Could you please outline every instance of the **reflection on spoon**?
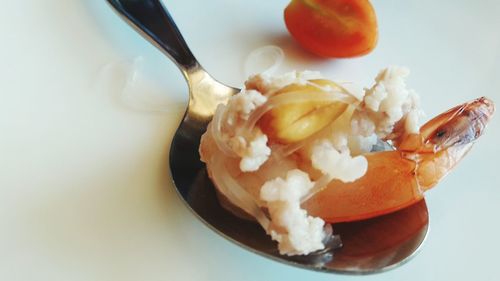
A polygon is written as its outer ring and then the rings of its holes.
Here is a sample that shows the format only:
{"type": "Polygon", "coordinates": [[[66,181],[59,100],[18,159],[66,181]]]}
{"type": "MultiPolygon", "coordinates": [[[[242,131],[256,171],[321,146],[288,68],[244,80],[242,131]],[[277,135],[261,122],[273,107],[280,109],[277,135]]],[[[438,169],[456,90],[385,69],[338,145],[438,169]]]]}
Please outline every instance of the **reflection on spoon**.
{"type": "Polygon", "coordinates": [[[355,222],[334,224],[335,233],[339,234],[343,240],[343,247],[336,252],[336,257],[329,266],[333,266],[347,269],[346,265],[349,266],[348,270],[353,271],[361,271],[374,267],[374,261],[378,262],[380,266],[393,264],[407,254],[408,249],[414,248],[418,249],[426,235],[428,226],[428,212],[424,199],[420,202],[394,213],[366,220],[355,222]]]}
{"type": "Polygon", "coordinates": [[[263,252],[269,257],[292,264],[296,266],[311,268],[321,271],[355,274],[364,274],[385,271],[398,266],[407,261],[418,252],[426,236],[429,227],[427,206],[424,199],[413,205],[396,212],[370,219],[360,221],[344,223],[337,223],[333,225],[333,243],[338,245],[327,251],[303,256],[284,256],[279,254],[276,244],[255,221],[241,218],[221,207],[214,187],[205,170],[201,169],[194,177],[192,186],[186,190],[186,194],[181,194],[197,214],[212,227],[235,242],[250,249],[258,249],[263,252]]]}

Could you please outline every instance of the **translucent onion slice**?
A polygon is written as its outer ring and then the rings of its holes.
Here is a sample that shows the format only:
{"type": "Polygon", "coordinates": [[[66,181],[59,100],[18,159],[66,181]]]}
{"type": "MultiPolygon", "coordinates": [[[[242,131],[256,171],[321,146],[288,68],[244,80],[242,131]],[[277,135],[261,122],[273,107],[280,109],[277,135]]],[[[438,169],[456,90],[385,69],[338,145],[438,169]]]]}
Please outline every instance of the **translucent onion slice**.
{"type": "MultiPolygon", "coordinates": [[[[347,95],[352,96],[355,100],[359,102],[361,101],[359,97],[354,94],[349,90],[342,85],[342,83],[331,81],[341,92],[347,95]]],[[[322,91],[329,92],[333,91],[332,90],[330,86],[324,86],[314,82],[315,81],[307,81],[307,83],[306,84],[314,87],[322,91]]],[[[346,84],[346,82],[343,83],[346,84]]]]}
{"type": "Polygon", "coordinates": [[[321,191],[325,188],[326,188],[328,184],[332,181],[332,177],[327,174],[323,174],[317,181],[315,181],[314,185],[310,190],[305,196],[301,198],[301,203],[305,202],[317,193],[321,191]]]}
{"type": "Polygon", "coordinates": [[[212,171],[213,180],[217,183],[218,190],[225,195],[232,204],[242,209],[247,213],[253,216],[266,231],[268,232],[270,221],[254,198],[254,197],[249,194],[228,172],[224,164],[225,157],[215,156],[210,160],[213,164],[212,171]]]}
{"type": "Polygon", "coordinates": [[[244,66],[245,78],[259,73],[267,75],[273,75],[282,64],[285,56],[283,51],[279,46],[269,45],[258,48],[254,50],[249,54],[245,60],[244,66]]]}
{"type": "Polygon", "coordinates": [[[321,102],[343,102],[349,104],[351,104],[357,101],[354,97],[339,91],[332,91],[328,92],[320,91],[314,92],[301,90],[285,93],[270,97],[266,103],[255,110],[251,113],[246,123],[238,131],[238,133],[244,136],[248,135],[253,129],[262,116],[274,108],[283,105],[293,103],[316,101],[321,102]]]}
{"type": "Polygon", "coordinates": [[[227,144],[222,138],[222,120],[224,116],[225,110],[225,106],[223,105],[219,105],[216,110],[210,126],[210,131],[211,129],[212,136],[219,150],[225,154],[226,156],[234,158],[234,157],[238,157],[236,154],[227,144]]]}

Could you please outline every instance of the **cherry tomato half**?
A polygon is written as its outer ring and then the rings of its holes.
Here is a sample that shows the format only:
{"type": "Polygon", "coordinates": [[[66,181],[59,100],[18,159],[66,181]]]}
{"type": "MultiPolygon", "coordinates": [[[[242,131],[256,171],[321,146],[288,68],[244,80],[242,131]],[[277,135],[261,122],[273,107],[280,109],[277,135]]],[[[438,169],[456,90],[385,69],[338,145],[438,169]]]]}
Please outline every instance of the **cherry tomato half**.
{"type": "Polygon", "coordinates": [[[288,29],[292,36],[306,49],[320,56],[341,58],[359,56],[370,52],[376,46],[378,35],[376,15],[372,5],[368,0],[293,0],[286,8],[284,14],[285,22],[288,29]]]}

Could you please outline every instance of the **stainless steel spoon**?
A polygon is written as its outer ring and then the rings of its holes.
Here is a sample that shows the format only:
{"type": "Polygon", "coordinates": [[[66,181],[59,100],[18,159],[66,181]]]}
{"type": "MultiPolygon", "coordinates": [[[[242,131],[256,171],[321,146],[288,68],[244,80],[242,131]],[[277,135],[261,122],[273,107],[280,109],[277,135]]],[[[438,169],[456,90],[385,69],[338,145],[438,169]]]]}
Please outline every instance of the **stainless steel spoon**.
{"type": "Polygon", "coordinates": [[[120,15],[149,41],[163,52],[179,67],[189,85],[190,97],[186,113],[172,141],[170,152],[170,166],[172,178],[179,195],[196,216],[212,229],[229,240],[249,250],[261,255],[284,263],[309,269],[340,273],[363,274],[378,272],[399,266],[415,254],[426,237],[428,226],[428,212],[424,201],[395,213],[364,221],[337,224],[333,225],[334,233],[340,235],[343,246],[337,249],[309,255],[292,257],[280,255],[275,244],[256,223],[240,219],[228,212],[219,205],[212,183],[208,178],[203,164],[199,159],[198,148],[200,139],[213,115],[217,104],[225,102],[239,90],[220,83],[210,76],[199,64],[189,49],[167,10],[159,0],[107,0],[120,15]]]}

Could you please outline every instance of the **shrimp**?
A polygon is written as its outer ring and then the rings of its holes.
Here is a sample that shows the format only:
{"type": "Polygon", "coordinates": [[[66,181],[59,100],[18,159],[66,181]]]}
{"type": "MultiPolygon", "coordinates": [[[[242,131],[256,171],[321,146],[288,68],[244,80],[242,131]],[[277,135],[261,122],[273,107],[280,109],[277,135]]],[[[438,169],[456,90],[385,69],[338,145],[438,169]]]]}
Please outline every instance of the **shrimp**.
{"type": "Polygon", "coordinates": [[[494,112],[493,102],[486,98],[482,97],[455,107],[435,117],[422,126],[418,134],[407,134],[394,142],[396,150],[368,153],[364,155],[368,162],[368,169],[365,175],[353,182],[347,183],[337,180],[333,180],[323,189],[301,205],[310,215],[320,217],[326,221],[331,223],[352,221],[366,219],[393,212],[411,205],[423,199],[424,192],[432,188],[449,172],[459,163],[471,148],[474,141],[481,136],[487,124],[494,112]]]}
{"type": "Polygon", "coordinates": [[[340,84],[318,77],[311,73],[294,73],[275,78],[256,76],[247,81],[243,90],[231,98],[226,106],[220,104],[200,143],[200,159],[207,164],[207,171],[215,186],[221,206],[237,216],[256,220],[279,245],[280,254],[307,254],[325,247],[331,223],[361,220],[393,212],[420,201],[425,191],[436,185],[469,151],[473,143],[482,133],[494,111],[493,103],[484,97],[453,108],[429,121],[419,129],[418,124],[419,113],[418,99],[405,85],[406,69],[394,67],[380,72],[373,87],[366,90],[364,96],[355,96],[340,84]],[[378,141],[384,149],[393,148],[385,151],[369,152],[378,141]]]}

